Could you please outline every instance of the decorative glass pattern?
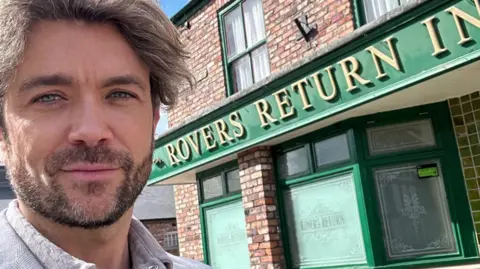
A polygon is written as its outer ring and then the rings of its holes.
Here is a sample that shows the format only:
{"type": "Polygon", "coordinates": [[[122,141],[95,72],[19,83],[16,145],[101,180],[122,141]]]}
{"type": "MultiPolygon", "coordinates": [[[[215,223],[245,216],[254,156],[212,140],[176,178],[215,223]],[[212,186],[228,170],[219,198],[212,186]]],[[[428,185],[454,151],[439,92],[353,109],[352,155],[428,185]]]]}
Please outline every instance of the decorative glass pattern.
{"type": "Polygon", "coordinates": [[[316,267],[359,264],[366,262],[366,257],[354,183],[352,174],[346,174],[336,177],[315,182],[310,184],[293,187],[285,193],[285,202],[287,214],[288,234],[289,232],[291,254],[295,268],[304,267],[316,267]]]}
{"type": "Polygon", "coordinates": [[[223,195],[223,190],[222,179],[220,175],[218,176],[203,180],[202,184],[203,186],[203,196],[204,200],[206,200],[221,196],[223,195]]]}
{"type": "Polygon", "coordinates": [[[326,165],[341,162],[350,159],[349,147],[346,133],[338,136],[327,139],[319,142],[315,144],[316,163],[317,167],[326,165]]]}
{"type": "Polygon", "coordinates": [[[441,174],[440,163],[436,161],[432,161],[427,164],[436,163],[438,167],[440,176],[420,179],[417,173],[417,164],[407,164],[402,166],[381,168],[374,171],[375,183],[380,204],[380,211],[383,225],[384,238],[388,259],[396,259],[409,257],[420,257],[426,255],[457,252],[456,244],[451,225],[451,220],[448,209],[447,201],[441,174]]]}
{"type": "Polygon", "coordinates": [[[305,147],[303,147],[298,149],[287,152],[279,156],[279,170],[281,178],[287,178],[291,176],[298,175],[308,171],[309,170],[307,152],[305,147]]]}
{"type": "Polygon", "coordinates": [[[247,238],[244,211],[242,201],[237,202],[206,210],[207,236],[210,263],[214,269],[250,269],[250,257],[247,238]]]}
{"type": "Polygon", "coordinates": [[[369,146],[370,155],[375,155],[398,152],[420,148],[435,146],[436,144],[434,133],[431,120],[427,119],[428,120],[423,120],[406,123],[397,124],[367,129],[367,133],[369,146]]]}
{"type": "Polygon", "coordinates": [[[226,173],[227,182],[228,186],[228,192],[233,192],[240,191],[241,189],[240,181],[239,170],[237,169],[226,173]]]}

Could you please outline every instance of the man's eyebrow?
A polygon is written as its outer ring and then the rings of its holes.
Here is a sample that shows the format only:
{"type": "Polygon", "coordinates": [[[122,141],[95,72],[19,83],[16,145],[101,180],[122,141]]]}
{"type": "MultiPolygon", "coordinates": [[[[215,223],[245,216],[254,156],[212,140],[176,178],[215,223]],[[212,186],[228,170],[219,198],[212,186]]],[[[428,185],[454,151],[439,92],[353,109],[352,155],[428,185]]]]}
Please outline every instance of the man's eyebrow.
{"type": "Polygon", "coordinates": [[[20,86],[20,92],[24,92],[32,89],[37,87],[48,86],[68,86],[73,84],[73,79],[70,77],[65,75],[59,74],[54,74],[52,75],[39,76],[31,78],[30,78],[22,82],[20,86]]]}
{"type": "Polygon", "coordinates": [[[139,87],[144,91],[146,87],[140,81],[136,76],[130,75],[123,75],[121,76],[117,76],[106,79],[102,85],[103,89],[104,88],[121,85],[135,85],[139,87]]]}

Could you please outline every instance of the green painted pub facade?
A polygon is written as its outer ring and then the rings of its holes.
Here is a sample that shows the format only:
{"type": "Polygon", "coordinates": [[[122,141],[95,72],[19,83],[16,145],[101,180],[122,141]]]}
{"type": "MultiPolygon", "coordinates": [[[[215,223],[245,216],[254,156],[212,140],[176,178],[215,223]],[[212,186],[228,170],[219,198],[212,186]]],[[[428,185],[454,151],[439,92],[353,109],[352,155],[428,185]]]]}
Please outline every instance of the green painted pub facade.
{"type": "MultiPolygon", "coordinates": [[[[149,184],[195,184],[198,213],[203,260],[217,269],[284,268],[480,268],[479,244],[480,220],[480,63],[480,2],[476,0],[455,1],[421,1],[385,21],[360,27],[347,36],[319,49],[309,57],[271,74],[265,79],[244,91],[226,97],[220,104],[175,127],[156,140],[153,165],[149,184]]],[[[220,21],[230,10],[230,3],[216,12],[220,21]]],[[[181,197],[177,197],[177,210],[189,210],[181,207],[181,197]]],[[[207,1],[196,1],[198,5],[206,5],[207,1]]],[[[175,20],[185,22],[177,16],[175,20]]],[[[220,36],[224,29],[219,27],[220,36]]]]}

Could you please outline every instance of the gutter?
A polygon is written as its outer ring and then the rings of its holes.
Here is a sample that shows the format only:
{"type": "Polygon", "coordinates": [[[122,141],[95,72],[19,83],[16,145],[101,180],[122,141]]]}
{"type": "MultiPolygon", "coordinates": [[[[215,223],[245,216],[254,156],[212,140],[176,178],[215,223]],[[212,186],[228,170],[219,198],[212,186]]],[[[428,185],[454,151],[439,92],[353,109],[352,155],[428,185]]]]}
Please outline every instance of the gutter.
{"type": "Polygon", "coordinates": [[[170,19],[174,25],[175,24],[177,27],[181,26],[190,18],[202,8],[207,4],[209,3],[209,0],[190,0],[184,7],[170,18],[170,19]]]}

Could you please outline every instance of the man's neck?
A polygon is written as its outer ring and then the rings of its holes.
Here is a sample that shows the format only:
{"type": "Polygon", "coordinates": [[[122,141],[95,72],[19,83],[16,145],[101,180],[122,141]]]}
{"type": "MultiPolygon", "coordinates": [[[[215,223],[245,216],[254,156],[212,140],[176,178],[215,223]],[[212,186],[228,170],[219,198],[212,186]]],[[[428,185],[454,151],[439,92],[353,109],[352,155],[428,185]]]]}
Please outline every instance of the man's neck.
{"type": "Polygon", "coordinates": [[[89,230],[81,228],[73,228],[55,223],[41,216],[29,208],[19,201],[19,206],[20,210],[27,220],[31,224],[46,238],[66,252],[75,257],[86,262],[95,264],[100,269],[111,268],[130,269],[130,259],[128,243],[128,234],[130,226],[132,214],[132,209],[126,212],[117,222],[110,226],[97,229],[89,230]]]}

